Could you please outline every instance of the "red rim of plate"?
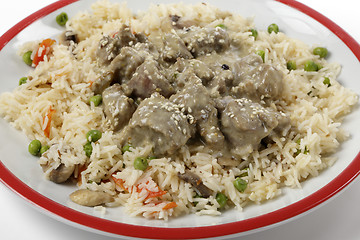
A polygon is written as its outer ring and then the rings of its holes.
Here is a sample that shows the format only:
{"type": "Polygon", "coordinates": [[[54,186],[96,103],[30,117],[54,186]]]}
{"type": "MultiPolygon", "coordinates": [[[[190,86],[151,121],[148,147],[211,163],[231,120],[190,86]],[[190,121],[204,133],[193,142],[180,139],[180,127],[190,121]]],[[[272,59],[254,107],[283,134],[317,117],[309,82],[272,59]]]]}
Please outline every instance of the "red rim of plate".
{"type": "MultiPolygon", "coordinates": [[[[0,179],[5,185],[24,198],[39,207],[68,221],[82,225],[86,227],[112,234],[134,237],[158,239],[188,239],[217,237],[222,236],[242,233],[275,224],[302,214],[326,201],[343,189],[359,175],[360,171],[360,152],[343,172],[325,186],[307,197],[280,209],[263,215],[240,221],[212,226],[197,227],[189,228],[171,228],[149,227],[126,224],[99,218],[79,212],[56,202],[40,194],[24,183],[9,171],[4,164],[0,161],[0,179]]],[[[291,0],[275,0],[300,11],[318,21],[340,38],[360,61],[360,45],[348,34],[340,27],[323,15],[301,3],[291,0]]],[[[29,16],[17,24],[3,35],[0,39],[0,50],[13,38],[21,31],[36,20],[45,16],[58,9],[77,1],[79,0],[62,0],[47,6],[29,16]]]]}

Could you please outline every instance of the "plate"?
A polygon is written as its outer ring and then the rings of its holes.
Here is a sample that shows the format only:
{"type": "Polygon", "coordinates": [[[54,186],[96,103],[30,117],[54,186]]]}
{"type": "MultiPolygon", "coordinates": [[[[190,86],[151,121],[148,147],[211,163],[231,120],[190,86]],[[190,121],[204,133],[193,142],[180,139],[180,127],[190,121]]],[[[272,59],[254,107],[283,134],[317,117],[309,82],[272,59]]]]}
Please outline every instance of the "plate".
{"type": "MultiPolygon", "coordinates": [[[[51,213],[55,217],[91,229],[100,231],[107,234],[134,237],[159,238],[196,238],[215,237],[234,234],[243,235],[252,231],[265,228],[303,214],[320,205],[332,197],[345,187],[359,174],[360,164],[358,143],[360,139],[360,133],[356,125],[356,119],[360,118],[358,108],[347,117],[343,127],[347,130],[351,130],[352,138],[343,144],[337,155],[341,158],[334,166],[322,172],[319,177],[305,181],[302,189],[284,189],[284,194],[276,199],[261,205],[247,207],[244,212],[228,211],[219,217],[198,217],[188,216],[166,222],[148,220],[136,218],[128,218],[126,214],[109,211],[105,216],[101,216],[92,210],[73,204],[68,199],[68,195],[73,189],[69,186],[56,185],[45,180],[41,170],[35,160],[31,158],[27,152],[28,141],[23,134],[11,128],[7,122],[0,120],[0,131],[4,136],[0,142],[0,179],[9,187],[31,202],[51,213]]],[[[293,1],[272,1],[268,0],[252,1],[223,1],[219,4],[215,1],[205,1],[223,9],[238,13],[246,17],[255,17],[255,23],[258,29],[265,29],[270,22],[277,22],[288,36],[302,40],[310,45],[321,43],[331,49],[331,57],[327,60],[340,62],[343,67],[339,80],[347,87],[352,89],[359,94],[359,85],[356,81],[352,81],[353,77],[359,75],[360,48],[356,42],[340,28],[323,16],[301,4],[293,1]]],[[[58,34],[61,30],[52,19],[61,11],[66,11],[69,15],[73,15],[80,10],[87,9],[93,1],[78,1],[71,0],[57,2],[35,13],[22,21],[0,38],[0,59],[3,64],[0,68],[1,76],[1,91],[11,91],[16,85],[16,81],[9,81],[5,79],[18,79],[28,71],[15,54],[17,48],[24,42],[58,34]]],[[[148,5],[145,1],[133,1],[127,4],[133,9],[146,10],[148,5]]],[[[156,3],[167,3],[170,1],[152,1],[156,3]]],[[[189,3],[193,1],[183,1],[189,3]]]]}

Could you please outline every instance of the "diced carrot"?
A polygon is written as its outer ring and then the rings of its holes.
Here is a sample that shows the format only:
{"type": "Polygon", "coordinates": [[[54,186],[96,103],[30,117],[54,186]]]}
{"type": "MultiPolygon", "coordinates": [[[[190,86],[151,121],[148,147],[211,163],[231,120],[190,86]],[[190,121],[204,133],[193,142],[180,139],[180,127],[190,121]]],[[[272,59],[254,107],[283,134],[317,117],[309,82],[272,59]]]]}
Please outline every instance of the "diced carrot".
{"type": "Polygon", "coordinates": [[[89,83],[89,86],[87,87],[91,88],[94,82],[92,81],[87,82],[89,83]]]}
{"type": "Polygon", "coordinates": [[[52,116],[56,111],[50,106],[49,110],[47,112],[43,118],[43,127],[44,135],[48,138],[50,137],[50,133],[51,125],[52,116]]]}
{"type": "Polygon", "coordinates": [[[157,197],[159,197],[167,193],[166,191],[161,191],[161,190],[157,192],[151,192],[150,190],[146,198],[145,199],[157,197]]]}
{"type": "Polygon", "coordinates": [[[176,202],[171,202],[167,204],[162,208],[164,210],[173,208],[177,207],[177,206],[176,202]]]}
{"type": "Polygon", "coordinates": [[[125,182],[121,179],[117,178],[116,179],[113,175],[112,178],[114,180],[115,184],[119,186],[121,189],[126,190],[128,190],[124,187],[123,183],[125,182]]]}
{"type": "Polygon", "coordinates": [[[35,67],[42,61],[44,61],[44,56],[48,54],[50,49],[49,49],[56,41],[52,39],[45,39],[40,43],[39,47],[36,52],[34,56],[33,63],[35,66],[35,67]]]}

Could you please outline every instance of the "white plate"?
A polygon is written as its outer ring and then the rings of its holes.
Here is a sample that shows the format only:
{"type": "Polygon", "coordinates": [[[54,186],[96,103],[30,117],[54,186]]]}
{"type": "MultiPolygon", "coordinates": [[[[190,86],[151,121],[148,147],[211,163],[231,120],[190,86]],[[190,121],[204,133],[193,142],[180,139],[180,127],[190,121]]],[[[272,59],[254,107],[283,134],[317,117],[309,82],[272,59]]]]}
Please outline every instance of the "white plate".
{"type": "MultiPolygon", "coordinates": [[[[186,238],[213,237],[234,234],[242,235],[252,230],[272,225],[299,215],[311,209],[330,198],[342,189],[358,175],[360,167],[360,157],[355,158],[359,151],[360,130],[356,127],[356,119],[359,119],[359,112],[357,108],[347,119],[344,125],[345,129],[350,130],[353,138],[344,143],[338,154],[341,158],[334,166],[321,173],[319,177],[307,180],[303,185],[303,189],[285,189],[282,196],[262,205],[247,207],[244,212],[228,211],[219,217],[200,217],[188,216],[166,222],[149,220],[138,218],[129,218],[125,213],[118,214],[118,209],[109,211],[103,218],[99,216],[91,209],[76,205],[68,200],[68,194],[74,190],[71,186],[63,185],[57,185],[44,179],[42,172],[35,159],[29,156],[27,149],[28,140],[22,134],[11,128],[7,122],[0,120],[0,131],[3,136],[0,142],[0,153],[2,164],[0,168],[0,178],[9,187],[40,207],[65,220],[107,233],[134,237],[165,238],[186,238]]],[[[272,22],[276,22],[287,35],[302,40],[310,45],[319,44],[326,46],[332,51],[329,61],[336,61],[342,64],[343,70],[339,79],[347,87],[352,89],[359,94],[360,86],[353,76],[360,76],[359,47],[348,35],[330,21],[307,7],[292,1],[283,1],[289,5],[274,1],[267,0],[253,1],[229,1],[205,1],[224,9],[239,13],[246,17],[254,16],[257,28],[264,29],[272,22]]],[[[26,73],[28,69],[15,54],[16,48],[24,42],[57,35],[62,30],[54,21],[56,15],[61,11],[65,11],[71,16],[80,10],[87,9],[92,1],[86,1],[76,2],[61,9],[58,9],[70,2],[65,0],[49,6],[32,15],[14,27],[0,39],[0,60],[1,92],[10,91],[17,85],[17,81],[12,81],[8,79],[18,79],[26,73]]],[[[137,0],[128,4],[131,8],[145,10],[148,6],[146,1],[137,0]]],[[[152,1],[158,3],[169,3],[165,1],[152,1]]]]}

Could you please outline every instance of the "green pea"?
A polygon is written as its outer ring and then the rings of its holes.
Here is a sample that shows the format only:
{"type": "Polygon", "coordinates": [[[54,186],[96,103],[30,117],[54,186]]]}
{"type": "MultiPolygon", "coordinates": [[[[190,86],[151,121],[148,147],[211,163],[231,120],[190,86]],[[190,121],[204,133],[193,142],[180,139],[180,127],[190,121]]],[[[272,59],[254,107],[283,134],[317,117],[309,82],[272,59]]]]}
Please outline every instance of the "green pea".
{"type": "Polygon", "coordinates": [[[27,77],[23,77],[19,79],[19,85],[25,84],[27,82],[28,78],[27,77]]]}
{"type": "Polygon", "coordinates": [[[32,65],[32,58],[31,60],[32,51],[26,51],[28,52],[24,53],[22,58],[25,63],[30,66],[32,65]]]}
{"type": "Polygon", "coordinates": [[[322,58],[326,58],[328,54],[328,50],[326,48],[322,47],[317,47],[313,49],[313,54],[316,55],[320,56],[322,58]]]}
{"type": "Polygon", "coordinates": [[[279,28],[277,24],[274,23],[269,25],[267,31],[268,29],[268,33],[273,33],[271,32],[278,33],[279,32],[279,28]]]}
{"type": "Polygon", "coordinates": [[[243,179],[238,177],[238,178],[235,179],[233,183],[235,188],[240,192],[244,192],[247,187],[247,181],[243,179]]]}
{"type": "Polygon", "coordinates": [[[127,144],[125,144],[122,148],[122,153],[124,154],[126,152],[131,152],[130,148],[133,147],[131,145],[127,144]]]}
{"type": "Polygon", "coordinates": [[[41,143],[40,141],[35,139],[36,140],[31,141],[28,147],[28,151],[31,152],[29,153],[35,156],[38,156],[40,152],[41,147],[41,143]]]}
{"type": "Polygon", "coordinates": [[[296,62],[291,60],[292,61],[288,61],[287,64],[287,68],[289,71],[294,70],[298,69],[297,68],[296,62]]]}
{"type": "Polygon", "coordinates": [[[325,77],[323,81],[323,84],[328,86],[329,88],[331,85],[331,83],[329,78],[327,77],[325,77]]]}
{"type": "Polygon", "coordinates": [[[89,100],[89,104],[93,103],[95,107],[96,106],[99,106],[102,102],[102,96],[100,95],[96,95],[92,96],[89,100]]]}
{"type": "Polygon", "coordinates": [[[226,25],[223,24],[219,24],[215,26],[215,28],[219,27],[226,30],[227,29],[226,25]]]}
{"type": "Polygon", "coordinates": [[[309,60],[305,62],[304,66],[304,70],[309,72],[313,71],[317,71],[319,70],[319,66],[313,61],[311,60],[309,60]]]}
{"type": "Polygon", "coordinates": [[[146,170],[148,166],[148,162],[146,158],[142,157],[137,157],[134,161],[134,167],[135,169],[144,171],[146,170]]]}
{"type": "Polygon", "coordinates": [[[92,142],[87,142],[84,146],[83,148],[86,156],[89,157],[90,157],[92,153],[92,148],[93,150],[91,143],[92,142]]]}
{"type": "Polygon", "coordinates": [[[91,142],[87,142],[83,147],[83,149],[85,153],[86,156],[89,157],[91,156],[93,149],[92,144],[91,146],[91,142]]]}
{"type": "Polygon", "coordinates": [[[45,145],[43,146],[41,146],[40,150],[39,154],[40,152],[40,156],[47,151],[50,147],[51,146],[45,145]]]}
{"type": "Polygon", "coordinates": [[[265,61],[265,51],[263,50],[259,50],[255,52],[257,53],[255,54],[258,54],[262,59],[264,63],[265,61]]]}
{"type": "Polygon", "coordinates": [[[64,12],[60,13],[60,14],[56,16],[56,22],[61,26],[65,26],[65,25],[68,20],[68,15],[64,12]]]}
{"type": "Polygon", "coordinates": [[[223,193],[217,193],[216,198],[216,200],[219,204],[220,205],[219,208],[223,208],[226,204],[228,199],[223,193]]]}
{"type": "Polygon", "coordinates": [[[86,135],[86,140],[87,138],[88,142],[95,142],[99,140],[102,136],[102,133],[98,130],[90,130],[86,135]]]}
{"type": "Polygon", "coordinates": [[[255,40],[257,39],[258,35],[258,31],[255,29],[250,29],[251,34],[252,32],[251,36],[253,36],[255,40]]]}

